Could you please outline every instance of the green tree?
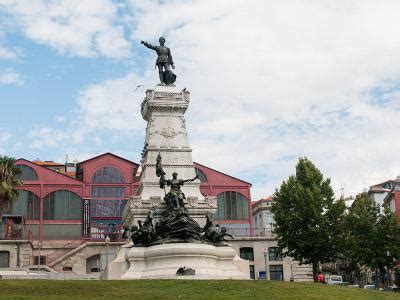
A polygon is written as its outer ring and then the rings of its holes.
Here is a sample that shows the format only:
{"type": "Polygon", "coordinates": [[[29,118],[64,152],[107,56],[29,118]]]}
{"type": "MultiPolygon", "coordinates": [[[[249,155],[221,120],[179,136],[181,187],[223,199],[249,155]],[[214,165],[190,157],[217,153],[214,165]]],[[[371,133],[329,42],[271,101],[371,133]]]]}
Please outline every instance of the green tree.
{"type": "Polygon", "coordinates": [[[376,282],[379,287],[383,274],[388,270],[392,270],[395,266],[395,258],[400,258],[400,227],[397,221],[396,215],[390,212],[389,208],[386,207],[382,215],[379,206],[366,192],[356,197],[356,198],[345,219],[345,240],[344,255],[354,264],[368,267],[376,273],[376,282]]]}
{"type": "Polygon", "coordinates": [[[281,184],[280,189],[275,191],[273,198],[275,202],[272,208],[274,215],[275,223],[275,227],[274,231],[277,236],[279,250],[283,255],[292,257],[303,264],[312,264],[314,281],[319,270],[319,264],[335,261],[339,252],[340,252],[342,225],[345,207],[343,200],[334,202],[334,194],[330,184],[330,178],[324,179],[322,174],[311,161],[306,158],[300,158],[296,168],[296,174],[291,176],[281,184]]]}
{"type": "Polygon", "coordinates": [[[399,286],[400,288],[400,266],[397,266],[395,269],[394,276],[395,274],[395,278],[394,282],[398,288],[399,286]]]}
{"type": "Polygon", "coordinates": [[[19,178],[21,171],[15,164],[15,159],[5,156],[0,156],[0,215],[6,212],[10,207],[12,202],[18,198],[18,190],[15,188],[21,185],[19,178]]]}

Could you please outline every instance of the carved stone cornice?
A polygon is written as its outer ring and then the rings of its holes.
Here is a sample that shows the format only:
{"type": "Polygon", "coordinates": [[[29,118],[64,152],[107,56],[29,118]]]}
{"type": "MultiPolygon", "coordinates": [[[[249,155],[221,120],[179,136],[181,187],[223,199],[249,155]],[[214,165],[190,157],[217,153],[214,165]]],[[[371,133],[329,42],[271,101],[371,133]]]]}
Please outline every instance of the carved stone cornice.
{"type": "Polygon", "coordinates": [[[185,90],[181,92],[169,92],[161,91],[147,90],[146,95],[141,105],[141,112],[144,119],[148,120],[149,116],[154,112],[179,112],[184,114],[187,108],[190,101],[190,92],[185,90]]]}

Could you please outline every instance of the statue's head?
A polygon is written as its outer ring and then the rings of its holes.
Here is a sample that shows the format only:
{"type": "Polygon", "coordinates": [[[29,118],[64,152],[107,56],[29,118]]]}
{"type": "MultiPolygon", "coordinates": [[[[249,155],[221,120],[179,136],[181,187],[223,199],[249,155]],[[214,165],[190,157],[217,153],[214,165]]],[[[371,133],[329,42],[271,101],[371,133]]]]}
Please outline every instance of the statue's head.
{"type": "Polygon", "coordinates": [[[178,176],[177,172],[174,172],[172,173],[173,179],[177,179],[177,174],[178,176]]]}
{"type": "Polygon", "coordinates": [[[138,226],[137,225],[133,225],[131,228],[131,232],[134,232],[138,230],[138,226]]]}
{"type": "Polygon", "coordinates": [[[159,43],[163,45],[164,43],[165,45],[165,38],[164,37],[160,37],[159,39],[159,43]]]}

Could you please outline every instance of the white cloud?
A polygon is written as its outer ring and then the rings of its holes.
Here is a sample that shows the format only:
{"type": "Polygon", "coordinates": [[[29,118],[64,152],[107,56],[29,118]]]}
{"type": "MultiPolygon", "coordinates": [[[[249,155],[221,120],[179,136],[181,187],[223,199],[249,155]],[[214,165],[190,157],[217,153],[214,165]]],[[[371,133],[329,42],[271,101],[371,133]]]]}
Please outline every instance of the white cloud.
{"type": "Polygon", "coordinates": [[[14,151],[20,149],[23,145],[24,144],[20,141],[18,142],[16,142],[12,147],[12,148],[14,151]]]}
{"type": "Polygon", "coordinates": [[[89,57],[100,55],[112,58],[120,59],[128,57],[130,52],[130,45],[124,36],[124,32],[118,24],[119,17],[117,7],[111,0],[65,0],[55,1],[35,0],[31,1],[15,0],[4,0],[0,5],[0,10],[13,17],[16,27],[20,28],[27,37],[37,42],[51,46],[60,52],[78,56],[89,57]]]}
{"type": "Polygon", "coordinates": [[[0,85],[8,85],[13,84],[19,86],[25,85],[24,84],[24,80],[22,76],[18,73],[14,71],[10,68],[9,68],[0,73],[0,85]]]}
{"type": "MultiPolygon", "coordinates": [[[[0,59],[15,59],[17,57],[16,53],[12,50],[7,48],[4,46],[0,44],[0,59]]],[[[1,43],[1,39],[0,41],[1,43]]]]}
{"type": "Polygon", "coordinates": [[[54,118],[57,123],[65,123],[67,119],[65,116],[57,116],[54,118]]]}
{"type": "MultiPolygon", "coordinates": [[[[145,123],[138,112],[138,108],[143,98],[142,89],[135,89],[139,85],[145,85],[145,81],[134,74],[128,74],[127,76],[116,79],[106,80],[98,84],[90,85],[83,89],[76,100],[77,104],[77,108],[74,112],[74,118],[68,120],[62,116],[56,117],[56,122],[61,123],[67,122],[64,129],[56,129],[46,126],[39,126],[33,129],[29,132],[28,137],[33,140],[30,147],[37,148],[41,148],[45,146],[54,146],[62,142],[65,144],[79,144],[90,141],[93,145],[101,145],[103,142],[99,135],[105,130],[122,133],[122,135],[141,135],[145,128],[145,123]]],[[[108,142],[119,137],[117,133],[112,136],[108,135],[108,142]]]]}
{"type": "Polygon", "coordinates": [[[33,140],[30,144],[30,148],[37,149],[47,146],[57,146],[68,138],[68,134],[63,131],[59,129],[55,129],[45,126],[36,126],[35,128],[31,129],[28,133],[27,137],[33,140]]]}
{"type": "Polygon", "coordinates": [[[11,133],[10,133],[6,131],[0,131],[0,143],[4,143],[8,141],[9,141],[12,136],[11,133]]]}
{"type": "MultiPolygon", "coordinates": [[[[343,187],[346,195],[360,192],[364,187],[396,176],[400,170],[400,163],[395,160],[400,149],[400,142],[395,138],[400,127],[399,81],[400,77],[400,20],[396,14],[400,9],[400,1],[386,1],[382,3],[374,1],[321,2],[287,1],[274,2],[256,1],[220,1],[203,0],[197,1],[144,2],[131,1],[134,26],[133,38],[137,41],[145,39],[155,43],[160,35],[165,35],[175,60],[179,88],[187,87],[193,97],[186,117],[195,160],[238,177],[244,176],[254,183],[253,200],[272,194],[275,188],[292,173],[299,156],[307,156],[319,166],[325,175],[332,178],[335,191],[343,187]]],[[[143,83],[151,88],[157,81],[157,72],[153,70],[155,56],[145,59],[147,72],[142,77],[136,70],[124,77],[85,87],[78,98],[77,121],[71,124],[67,134],[76,143],[105,130],[138,135],[144,128],[139,109],[144,90],[134,92],[135,85],[143,83]],[[154,84],[148,85],[149,77],[154,84]]],[[[109,51],[110,44],[106,39],[95,46],[84,45],[82,49],[97,51],[104,45],[102,53],[109,51]]]]}

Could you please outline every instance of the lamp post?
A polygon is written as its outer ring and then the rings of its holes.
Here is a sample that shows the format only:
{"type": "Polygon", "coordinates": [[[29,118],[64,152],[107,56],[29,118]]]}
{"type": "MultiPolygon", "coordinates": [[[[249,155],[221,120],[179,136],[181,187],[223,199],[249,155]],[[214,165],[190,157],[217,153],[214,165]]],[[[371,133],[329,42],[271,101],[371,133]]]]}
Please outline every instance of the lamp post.
{"type": "Polygon", "coordinates": [[[39,245],[38,258],[38,265],[37,270],[40,271],[41,259],[41,251],[42,243],[43,242],[39,241],[39,245]]]}
{"type": "Polygon", "coordinates": [[[264,249],[265,266],[265,280],[268,280],[268,274],[267,276],[268,272],[267,274],[268,269],[267,266],[267,262],[268,250],[266,249],[264,249]]]}
{"type": "Polygon", "coordinates": [[[292,258],[290,258],[290,262],[291,274],[290,281],[293,282],[294,281],[293,270],[293,262],[292,258]]]}
{"type": "Polygon", "coordinates": [[[106,259],[105,274],[105,279],[108,280],[108,245],[110,241],[110,239],[108,235],[107,234],[105,239],[106,249],[106,259]]]}

